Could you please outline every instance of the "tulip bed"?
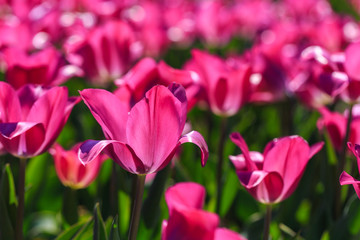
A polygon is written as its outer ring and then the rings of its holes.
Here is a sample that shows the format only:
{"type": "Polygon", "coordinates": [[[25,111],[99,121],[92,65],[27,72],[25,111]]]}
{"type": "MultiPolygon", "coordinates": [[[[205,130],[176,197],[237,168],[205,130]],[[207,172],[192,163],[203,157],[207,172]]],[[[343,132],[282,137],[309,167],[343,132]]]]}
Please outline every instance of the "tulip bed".
{"type": "Polygon", "coordinates": [[[360,239],[360,105],[360,1],[304,0],[230,0],[156,0],[91,0],[29,1],[0,1],[0,239],[55,239],[62,240],[104,239],[220,240],[265,239],[360,239]]]}

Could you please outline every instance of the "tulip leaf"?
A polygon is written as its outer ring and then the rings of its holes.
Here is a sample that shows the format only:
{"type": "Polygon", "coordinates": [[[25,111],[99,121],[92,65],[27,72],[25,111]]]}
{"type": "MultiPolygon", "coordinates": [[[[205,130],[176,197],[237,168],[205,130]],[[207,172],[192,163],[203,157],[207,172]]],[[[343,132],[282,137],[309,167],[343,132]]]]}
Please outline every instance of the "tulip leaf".
{"type": "Polygon", "coordinates": [[[112,222],[110,231],[109,240],[120,240],[119,227],[119,220],[118,222],[119,217],[117,216],[115,216],[112,222]]]}
{"type": "Polygon", "coordinates": [[[41,192],[44,190],[44,187],[47,182],[46,179],[49,173],[48,169],[49,165],[49,154],[42,154],[42,155],[35,157],[31,159],[27,162],[26,173],[26,178],[25,183],[29,188],[25,195],[25,204],[28,209],[32,209],[35,203],[36,204],[41,192]]]}
{"type": "Polygon", "coordinates": [[[119,217],[119,223],[120,231],[121,235],[125,235],[127,232],[129,225],[130,217],[130,213],[131,203],[129,195],[122,191],[119,191],[118,197],[119,201],[119,210],[120,208],[119,217]]]}
{"type": "Polygon", "coordinates": [[[235,199],[237,193],[238,187],[238,183],[239,181],[237,176],[234,170],[230,170],[227,175],[224,185],[223,189],[221,205],[220,210],[220,216],[224,216],[226,215],[235,199]]]}
{"type": "Polygon", "coordinates": [[[330,164],[331,165],[335,165],[337,163],[337,159],[336,155],[335,150],[331,142],[329,134],[325,130],[324,138],[325,136],[325,144],[328,160],[328,161],[330,164]]]}
{"type": "Polygon", "coordinates": [[[88,219],[90,220],[80,222],[73,225],[69,228],[67,229],[59,235],[56,239],[57,240],[68,240],[73,239],[73,237],[77,234],[79,230],[91,221],[91,219],[88,219]]]}
{"type": "Polygon", "coordinates": [[[158,220],[160,213],[160,203],[165,187],[170,171],[170,165],[166,167],[161,171],[157,173],[148,193],[148,195],[143,205],[142,212],[144,223],[147,228],[154,228],[155,224],[160,221],[158,221],[158,220]]]}
{"type": "Polygon", "coordinates": [[[95,204],[94,213],[94,221],[93,232],[94,240],[106,240],[108,239],[106,231],[105,223],[101,215],[100,206],[99,208],[99,203],[97,203],[95,204]]]}
{"type": "Polygon", "coordinates": [[[11,169],[9,164],[6,164],[3,170],[0,185],[0,239],[14,239],[14,231],[15,221],[17,202],[15,186],[11,169]]]}

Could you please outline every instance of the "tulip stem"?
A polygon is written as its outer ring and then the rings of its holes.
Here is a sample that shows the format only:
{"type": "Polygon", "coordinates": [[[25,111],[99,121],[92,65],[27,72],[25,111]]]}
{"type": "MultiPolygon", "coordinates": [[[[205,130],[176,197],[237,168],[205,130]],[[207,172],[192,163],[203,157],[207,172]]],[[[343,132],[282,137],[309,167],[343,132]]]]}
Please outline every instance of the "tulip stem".
{"type": "Polygon", "coordinates": [[[22,240],[23,238],[23,226],[24,208],[24,204],[25,184],[25,175],[26,163],[27,159],[25,158],[20,158],[18,180],[18,204],[16,221],[15,238],[17,240],[22,240]]]}
{"type": "MultiPolygon", "coordinates": [[[[346,161],[347,145],[348,140],[349,141],[350,132],[351,128],[352,116],[353,105],[355,104],[350,103],[349,108],[349,112],[346,125],[346,131],[345,136],[343,140],[343,143],[339,158],[338,168],[336,174],[337,174],[336,179],[338,179],[341,173],[344,169],[346,161]]],[[[335,184],[338,186],[335,189],[335,219],[339,219],[341,212],[341,204],[342,206],[341,199],[341,187],[339,184],[335,184]]]]}
{"type": "Polygon", "coordinates": [[[140,219],[141,210],[143,194],[144,190],[145,181],[146,175],[136,175],[135,184],[136,188],[135,193],[133,204],[133,208],[132,213],[130,225],[129,238],[129,240],[136,240],[140,219]]]}
{"type": "Polygon", "coordinates": [[[216,213],[220,215],[221,201],[223,186],[223,177],[224,153],[224,149],[226,132],[227,122],[227,118],[223,117],[222,116],[221,123],[220,136],[218,148],[218,157],[217,176],[217,186],[216,213]]]}
{"type": "Polygon", "coordinates": [[[268,240],[269,238],[269,232],[271,220],[272,209],[272,205],[271,204],[267,204],[269,205],[266,205],[266,214],[264,222],[264,229],[263,236],[263,240],[268,240]]]}

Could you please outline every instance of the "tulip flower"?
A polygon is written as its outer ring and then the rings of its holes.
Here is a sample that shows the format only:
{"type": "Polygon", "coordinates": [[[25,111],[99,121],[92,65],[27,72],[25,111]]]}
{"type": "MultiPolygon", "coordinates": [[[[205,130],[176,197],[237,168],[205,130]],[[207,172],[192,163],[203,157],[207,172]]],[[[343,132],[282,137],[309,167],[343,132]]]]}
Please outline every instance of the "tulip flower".
{"type": "Polygon", "coordinates": [[[107,91],[99,89],[87,89],[80,92],[82,98],[95,118],[101,126],[107,140],[98,141],[92,140],[86,141],[80,148],[79,157],[83,164],[89,163],[101,152],[105,153],[123,168],[128,171],[135,174],[147,174],[159,171],[169,163],[176,151],[179,145],[186,142],[191,142],[196,144],[200,147],[202,154],[202,165],[204,166],[206,162],[208,154],[207,146],[200,133],[193,131],[183,136],[181,136],[186,121],[187,105],[186,93],[183,87],[176,84],[171,84],[168,88],[158,85],[152,88],[146,93],[144,98],[137,103],[129,110],[129,105],[111,93],[107,91]]]}
{"type": "Polygon", "coordinates": [[[61,131],[67,120],[73,107],[80,99],[76,97],[68,97],[68,91],[66,87],[55,87],[48,89],[43,88],[39,86],[30,85],[26,85],[15,91],[8,83],[0,82],[0,140],[5,151],[15,156],[22,158],[27,158],[36,156],[48,150],[54,142],[61,131]]]}
{"type": "Polygon", "coordinates": [[[250,94],[250,66],[244,62],[232,59],[225,61],[215,56],[199,50],[193,50],[192,53],[193,59],[186,64],[185,69],[196,72],[199,76],[200,84],[204,87],[205,91],[206,99],[212,111],[216,114],[222,116],[231,116],[237,113],[239,110],[246,102],[249,98],[250,94]]]}
{"type": "Polygon", "coordinates": [[[119,88],[114,92],[118,97],[130,102],[130,104],[134,104],[143,98],[146,92],[152,87],[158,84],[167,86],[174,82],[181,84],[185,89],[188,102],[188,109],[195,105],[200,91],[199,77],[195,72],[177,69],[172,68],[162,61],[157,64],[153,58],[144,58],[137,63],[129,72],[119,79],[114,82],[119,88]]]}
{"type": "Polygon", "coordinates": [[[55,169],[58,176],[63,185],[68,186],[73,189],[80,189],[85,188],[93,182],[96,178],[100,170],[102,163],[104,159],[104,155],[100,155],[90,163],[86,165],[82,165],[78,158],[78,151],[81,143],[74,145],[71,149],[67,151],[62,148],[61,145],[57,144],[52,148],[50,150],[50,154],[54,157],[55,169]]]}
{"type": "Polygon", "coordinates": [[[5,80],[10,83],[13,87],[17,89],[26,84],[35,84],[45,86],[54,86],[62,83],[74,76],[78,76],[82,75],[82,70],[73,65],[65,65],[65,59],[53,48],[47,48],[31,55],[28,55],[22,50],[14,48],[7,48],[3,53],[4,60],[6,65],[5,76],[5,80]]]}
{"type": "MultiPolygon", "coordinates": [[[[345,185],[352,184],[357,195],[360,200],[360,181],[354,178],[350,175],[347,172],[343,171],[340,176],[339,181],[340,181],[340,185],[345,185]]],[[[353,145],[352,143],[348,142],[348,147],[356,157],[357,160],[358,170],[360,174],[360,145],[357,144],[353,145]]]]}
{"type": "Polygon", "coordinates": [[[223,239],[234,240],[243,240],[245,238],[233,231],[223,228],[218,228],[219,222],[219,217],[215,214],[202,210],[205,199],[205,188],[199,184],[190,182],[183,183],[178,183],[166,190],[165,199],[169,209],[169,219],[163,221],[162,230],[162,240],[219,240],[223,239]]]}
{"type": "Polygon", "coordinates": [[[253,151],[249,151],[245,141],[239,133],[232,133],[230,137],[233,142],[241,149],[242,154],[235,156],[230,156],[230,159],[234,165],[238,176],[241,183],[246,189],[257,201],[268,204],[275,203],[282,201],[289,197],[295,190],[302,176],[309,159],[321,149],[323,145],[322,141],[310,147],[306,141],[299,136],[292,136],[275,139],[267,144],[263,154],[253,151]]]}
{"type": "Polygon", "coordinates": [[[68,54],[69,61],[84,70],[85,77],[92,83],[98,85],[103,85],[122,76],[128,69],[133,61],[137,59],[141,52],[132,29],[127,23],[120,21],[110,21],[105,24],[92,29],[83,39],[73,43],[67,43],[66,47],[68,54]]]}

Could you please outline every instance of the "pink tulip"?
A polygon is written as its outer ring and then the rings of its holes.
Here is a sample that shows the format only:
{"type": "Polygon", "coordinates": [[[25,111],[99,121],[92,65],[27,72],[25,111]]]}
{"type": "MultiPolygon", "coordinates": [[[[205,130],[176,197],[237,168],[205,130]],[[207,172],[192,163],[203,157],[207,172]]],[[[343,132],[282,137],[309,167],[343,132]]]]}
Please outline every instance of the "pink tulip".
{"type": "Polygon", "coordinates": [[[177,84],[173,84],[168,88],[158,85],[152,88],[146,93],[144,98],[138,102],[129,110],[129,106],[127,102],[122,101],[116,96],[108,91],[97,89],[87,89],[80,92],[81,96],[95,118],[101,126],[107,140],[98,141],[92,140],[88,140],[80,147],[79,156],[80,160],[85,164],[93,160],[99,153],[103,151],[118,164],[126,170],[135,174],[146,174],[156,172],[160,170],[170,162],[179,145],[186,142],[191,142],[197,144],[200,148],[202,152],[202,165],[205,165],[208,155],[208,151],[207,146],[203,138],[198,132],[194,131],[181,136],[186,121],[187,105],[186,94],[184,88],[177,84]]]}
{"type": "Polygon", "coordinates": [[[68,97],[68,91],[66,87],[55,87],[48,89],[31,85],[25,85],[16,91],[8,84],[4,82],[0,82],[0,142],[3,144],[4,150],[18,157],[27,158],[38,155],[48,150],[60,133],[68,118],[73,107],[80,99],[77,97],[68,97]]]}
{"type": "Polygon", "coordinates": [[[235,240],[245,240],[242,236],[234,232],[224,228],[218,228],[219,222],[219,217],[215,214],[202,210],[206,195],[204,187],[196,183],[188,182],[184,183],[178,183],[166,190],[165,199],[169,209],[169,219],[163,221],[162,240],[218,240],[222,239],[235,240]]]}
{"type": "Polygon", "coordinates": [[[305,169],[306,165],[310,158],[322,148],[323,143],[321,142],[309,147],[308,143],[302,138],[298,136],[293,136],[276,139],[267,144],[263,154],[249,150],[242,136],[238,133],[232,133],[230,137],[233,142],[241,149],[242,154],[235,156],[230,156],[230,159],[234,165],[238,176],[241,183],[246,189],[256,200],[267,204],[276,203],[286,199],[293,193],[297,186],[305,169]]]}
{"type": "Polygon", "coordinates": [[[3,53],[6,66],[5,76],[5,80],[10,83],[13,87],[17,89],[24,85],[30,83],[45,86],[53,86],[58,85],[72,77],[81,75],[82,71],[78,67],[71,65],[66,65],[65,60],[60,54],[60,53],[53,48],[48,48],[28,56],[24,51],[14,48],[7,48],[3,53]]]}
{"type": "MultiPolygon", "coordinates": [[[[348,172],[343,171],[340,176],[339,180],[341,185],[345,185],[352,184],[357,195],[360,200],[360,181],[358,180],[357,180],[347,173],[348,172]]],[[[348,147],[356,157],[357,160],[358,170],[360,174],[360,145],[356,144],[355,143],[355,147],[352,143],[348,142],[348,147]]]]}
{"type": "Polygon", "coordinates": [[[226,61],[219,58],[218,57],[199,50],[193,50],[192,53],[193,59],[186,64],[185,69],[195,72],[199,75],[199,80],[205,91],[206,99],[212,111],[216,114],[224,116],[231,116],[237,113],[242,106],[248,101],[250,94],[250,67],[247,63],[233,59],[226,61]]]}
{"type": "Polygon", "coordinates": [[[200,85],[198,82],[198,76],[194,72],[172,68],[162,61],[158,64],[151,58],[144,58],[137,63],[127,74],[115,82],[119,88],[115,91],[116,95],[123,99],[128,99],[129,102],[135,103],[142,99],[150,88],[158,84],[167,86],[174,82],[181,84],[185,88],[188,102],[188,109],[195,105],[200,89],[200,85]]]}
{"type": "Polygon", "coordinates": [[[59,144],[55,144],[55,146],[50,149],[50,154],[54,157],[55,169],[58,176],[63,185],[68,186],[74,189],[80,189],[85,188],[93,182],[96,178],[100,170],[104,157],[103,155],[100,155],[90,163],[84,166],[78,159],[78,151],[81,144],[77,144],[67,151],[62,148],[59,144]]]}
{"type": "MultiPolygon", "coordinates": [[[[325,108],[320,108],[319,111],[322,115],[322,118],[319,119],[317,123],[318,129],[321,130],[326,129],[330,137],[331,142],[336,150],[340,151],[342,147],[346,133],[346,128],[347,120],[348,116],[346,114],[342,114],[335,112],[331,112],[325,108]]],[[[350,142],[360,142],[360,118],[359,113],[355,111],[359,107],[355,105],[353,109],[353,114],[351,124],[350,126],[349,139],[350,142]]]]}
{"type": "Polygon", "coordinates": [[[73,43],[67,43],[66,46],[70,62],[80,67],[84,70],[85,77],[92,83],[96,85],[105,85],[109,82],[121,77],[129,68],[134,61],[139,57],[141,53],[133,31],[127,23],[120,21],[108,21],[108,22],[91,30],[83,39],[73,43]]]}

